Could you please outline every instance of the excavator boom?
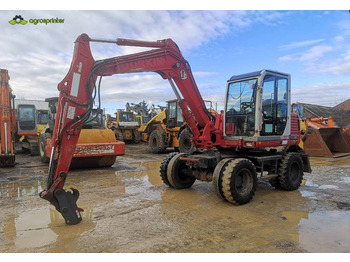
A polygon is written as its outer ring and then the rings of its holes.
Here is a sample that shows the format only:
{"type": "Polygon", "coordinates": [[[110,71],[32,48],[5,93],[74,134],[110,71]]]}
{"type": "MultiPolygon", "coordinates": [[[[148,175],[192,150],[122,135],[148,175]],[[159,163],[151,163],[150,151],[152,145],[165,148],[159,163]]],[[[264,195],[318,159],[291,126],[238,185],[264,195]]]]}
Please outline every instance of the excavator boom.
{"type": "Polygon", "coordinates": [[[0,131],[0,166],[14,166],[15,162],[14,143],[14,135],[16,127],[15,111],[14,106],[14,100],[15,96],[12,94],[12,90],[9,84],[9,80],[10,78],[7,69],[0,69],[0,124],[1,122],[0,131]]]}
{"type": "Polygon", "coordinates": [[[57,86],[60,93],[53,136],[53,144],[50,161],[47,188],[40,193],[41,197],[51,202],[64,217],[67,224],[76,224],[81,220],[76,202],[79,194],[75,188],[72,193],[63,189],[68,170],[72,159],[82,126],[89,117],[95,97],[99,96],[101,77],[116,74],[140,72],[154,72],[169,80],[178,98],[179,94],[176,89],[175,84],[188,104],[182,104],[185,119],[199,142],[208,146],[212,146],[209,134],[214,127],[214,117],[208,112],[192,75],[190,66],[184,58],[176,44],[170,39],[161,40],[153,42],[123,39],[109,40],[92,39],[85,33],[76,38],[73,58],[69,72],[57,86]],[[156,48],[151,50],[133,54],[95,61],[91,55],[90,45],[92,41],[112,43],[119,45],[147,47],[156,48]],[[205,128],[206,135],[200,136],[205,128]],[[99,77],[98,87],[95,84],[99,77]],[[187,105],[191,111],[190,114],[187,105]]]}

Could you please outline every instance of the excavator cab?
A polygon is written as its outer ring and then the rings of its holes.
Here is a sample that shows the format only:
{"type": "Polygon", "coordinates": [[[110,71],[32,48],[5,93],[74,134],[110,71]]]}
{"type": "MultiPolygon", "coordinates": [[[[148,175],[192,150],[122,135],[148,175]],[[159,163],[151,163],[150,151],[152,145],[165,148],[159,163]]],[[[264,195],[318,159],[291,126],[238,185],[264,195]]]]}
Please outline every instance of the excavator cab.
{"type": "Polygon", "coordinates": [[[29,132],[36,133],[37,129],[37,125],[36,110],[35,105],[27,104],[20,104],[17,109],[18,115],[18,125],[17,123],[18,128],[18,132],[19,134],[23,132],[25,133],[29,132]]]}
{"type": "Polygon", "coordinates": [[[228,80],[227,87],[227,95],[226,100],[224,133],[227,139],[239,139],[239,137],[247,137],[254,141],[274,139],[277,136],[285,136],[290,135],[290,123],[286,120],[290,119],[291,111],[289,100],[290,88],[290,75],[270,70],[264,70],[241,75],[233,76],[228,80]]]}

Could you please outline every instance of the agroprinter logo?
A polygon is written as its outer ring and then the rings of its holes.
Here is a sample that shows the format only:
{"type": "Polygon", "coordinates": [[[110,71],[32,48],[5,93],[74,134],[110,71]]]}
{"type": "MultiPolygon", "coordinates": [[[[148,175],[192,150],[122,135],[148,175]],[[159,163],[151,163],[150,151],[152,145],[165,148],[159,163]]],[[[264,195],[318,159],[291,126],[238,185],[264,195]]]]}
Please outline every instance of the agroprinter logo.
{"type": "Polygon", "coordinates": [[[9,22],[11,25],[20,24],[24,25],[27,24],[27,21],[23,19],[21,15],[17,15],[10,21],[9,22]]]}
{"type": "MultiPolygon", "coordinates": [[[[52,23],[64,23],[64,19],[54,18],[50,18],[52,19],[29,19],[29,23],[36,25],[39,23],[46,24],[46,25],[52,23]]],[[[10,21],[8,22],[12,25],[14,25],[19,24],[24,25],[28,23],[21,15],[17,15],[10,21]]]]}

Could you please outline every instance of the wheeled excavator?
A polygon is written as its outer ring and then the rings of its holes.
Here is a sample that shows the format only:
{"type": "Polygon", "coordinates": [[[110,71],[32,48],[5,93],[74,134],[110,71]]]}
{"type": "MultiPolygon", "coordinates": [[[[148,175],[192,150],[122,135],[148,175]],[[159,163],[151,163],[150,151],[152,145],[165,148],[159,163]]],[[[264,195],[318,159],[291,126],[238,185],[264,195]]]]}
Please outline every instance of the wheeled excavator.
{"type": "Polygon", "coordinates": [[[269,178],[275,186],[287,190],[295,190],[299,188],[304,172],[311,172],[308,155],[298,146],[300,139],[300,131],[298,125],[298,116],[291,112],[291,78],[289,74],[270,70],[262,70],[246,74],[233,76],[227,81],[225,110],[221,113],[212,115],[207,109],[192,74],[189,63],[185,60],[176,43],[170,39],[151,41],[132,40],[119,38],[115,40],[92,39],[85,33],[76,38],[73,59],[68,73],[58,85],[59,95],[59,102],[54,130],[47,186],[40,194],[41,198],[48,200],[64,217],[66,224],[78,224],[81,220],[81,209],[77,207],[78,189],[65,190],[64,186],[69,167],[82,126],[89,117],[93,106],[94,98],[99,97],[101,81],[103,77],[115,74],[145,72],[156,72],[164,79],[168,80],[179,102],[185,120],[193,135],[193,142],[197,148],[204,149],[192,154],[173,152],[164,158],[160,167],[160,175],[165,184],[176,189],[190,188],[196,180],[211,181],[217,196],[230,203],[240,205],[250,202],[256,192],[258,175],[269,178]],[[147,51],[104,59],[95,61],[91,53],[90,42],[112,43],[122,46],[135,46],[152,48],[147,51]]]}

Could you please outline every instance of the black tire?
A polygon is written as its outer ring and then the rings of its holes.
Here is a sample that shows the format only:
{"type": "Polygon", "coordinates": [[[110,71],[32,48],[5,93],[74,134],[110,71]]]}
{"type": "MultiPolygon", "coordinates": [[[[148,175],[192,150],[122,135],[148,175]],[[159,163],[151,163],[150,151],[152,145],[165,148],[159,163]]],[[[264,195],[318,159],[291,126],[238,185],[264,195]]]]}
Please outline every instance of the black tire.
{"type": "Polygon", "coordinates": [[[279,183],[282,189],[289,191],[297,190],[299,188],[303,178],[303,165],[302,160],[299,154],[297,153],[287,153],[282,159],[282,160],[279,165],[278,180],[279,183]]]}
{"type": "Polygon", "coordinates": [[[282,188],[279,182],[278,177],[274,178],[273,178],[269,180],[270,185],[276,189],[282,189],[282,188]]]}
{"type": "Polygon", "coordinates": [[[153,130],[149,138],[149,140],[148,144],[150,149],[152,153],[164,153],[166,149],[165,141],[164,137],[161,133],[161,132],[157,130],[153,130]]]}
{"type": "Polygon", "coordinates": [[[222,159],[216,166],[213,173],[213,181],[212,183],[213,189],[215,193],[218,197],[223,199],[226,200],[223,194],[222,189],[222,176],[224,168],[227,164],[228,162],[232,160],[232,158],[224,158],[226,159],[222,159]]]}
{"type": "Polygon", "coordinates": [[[163,160],[160,167],[160,175],[162,180],[167,186],[172,187],[169,182],[168,178],[167,177],[167,171],[169,163],[174,156],[178,154],[178,152],[173,152],[169,154],[163,159],[163,160]]]}
{"type": "Polygon", "coordinates": [[[116,129],[111,129],[114,131],[115,135],[117,141],[122,141],[123,143],[124,139],[123,135],[121,131],[116,129]]]}
{"type": "Polygon", "coordinates": [[[196,179],[196,178],[190,175],[187,174],[191,172],[193,172],[188,168],[190,167],[186,166],[184,161],[179,160],[179,157],[188,155],[181,153],[177,153],[169,162],[167,170],[167,178],[169,182],[170,186],[176,189],[183,189],[188,188],[192,186],[196,179]]]}
{"type": "Polygon", "coordinates": [[[31,142],[30,147],[30,155],[32,156],[36,156],[40,154],[39,147],[39,142],[34,143],[36,144],[32,144],[31,142]]]}
{"type": "Polygon", "coordinates": [[[138,130],[134,130],[133,133],[133,143],[137,144],[141,142],[141,135],[139,131],[138,130]]]}
{"type": "Polygon", "coordinates": [[[222,196],[225,200],[231,203],[241,205],[250,202],[254,195],[257,187],[257,176],[254,164],[250,160],[242,158],[237,159],[233,159],[227,162],[223,169],[222,174],[221,184],[222,196]]]}
{"type": "Polygon", "coordinates": [[[51,139],[51,134],[47,133],[42,133],[44,134],[40,134],[39,139],[39,152],[42,164],[43,163],[49,163],[50,159],[50,158],[47,154],[45,149],[46,147],[47,141],[45,140],[50,139],[51,139]]]}
{"type": "Polygon", "coordinates": [[[192,154],[195,150],[195,147],[191,140],[191,139],[193,136],[192,132],[188,129],[186,128],[180,133],[179,138],[179,151],[182,153],[192,154]]]}

